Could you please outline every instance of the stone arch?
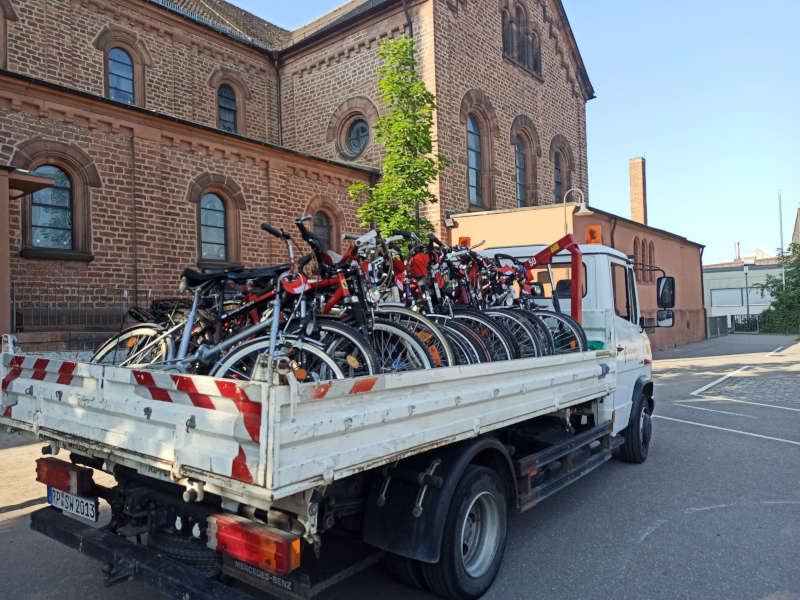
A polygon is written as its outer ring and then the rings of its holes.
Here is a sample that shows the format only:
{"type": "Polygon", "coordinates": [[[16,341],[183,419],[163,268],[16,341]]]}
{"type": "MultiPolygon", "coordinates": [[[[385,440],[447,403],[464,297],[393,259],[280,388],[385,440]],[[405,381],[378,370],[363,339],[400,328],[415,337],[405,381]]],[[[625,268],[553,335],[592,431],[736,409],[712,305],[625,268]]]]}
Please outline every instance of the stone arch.
{"type": "Polygon", "coordinates": [[[335,110],[330,119],[326,133],[326,142],[336,142],[337,153],[346,158],[354,158],[346,148],[346,135],[350,125],[355,119],[362,118],[367,122],[372,133],[379,118],[378,110],[370,99],[363,96],[359,96],[348,99],[335,110]]]}
{"type": "Polygon", "coordinates": [[[525,206],[535,206],[539,203],[538,184],[538,162],[537,157],[541,157],[541,151],[538,133],[532,120],[525,115],[519,115],[512,121],[510,144],[515,148],[517,138],[521,139],[525,148],[526,162],[525,175],[526,179],[525,183],[526,191],[525,206]]]}
{"type": "Polygon", "coordinates": [[[534,149],[536,156],[541,157],[541,150],[539,137],[534,123],[527,115],[519,115],[513,119],[511,130],[511,143],[513,144],[516,137],[521,134],[528,136],[532,147],[534,149]]]}
{"type": "Polygon", "coordinates": [[[101,180],[97,169],[91,157],[75,144],[69,144],[50,140],[39,136],[18,144],[10,162],[11,166],[27,170],[32,170],[44,164],[51,164],[60,168],[70,177],[72,185],[72,216],[73,244],[71,250],[40,248],[34,248],[32,238],[32,217],[31,213],[32,195],[25,196],[22,201],[22,256],[26,258],[73,260],[86,262],[92,260],[91,252],[90,199],[89,187],[101,187],[101,180]]]}
{"type": "Polygon", "coordinates": [[[23,169],[29,170],[33,162],[43,157],[50,157],[60,159],[69,165],[73,171],[77,171],[89,187],[101,187],[101,181],[98,171],[94,162],[88,154],[75,144],[68,144],[56,141],[48,140],[39,135],[17,145],[13,156],[10,162],[11,166],[23,169]]]}
{"type": "Polygon", "coordinates": [[[108,98],[109,90],[108,55],[111,49],[117,47],[127,52],[133,61],[134,88],[134,104],[141,107],[145,107],[146,90],[145,69],[152,65],[152,57],[144,44],[136,33],[120,27],[114,24],[106,24],[94,39],[93,43],[94,47],[103,52],[104,70],[104,95],[108,98]]]}
{"type": "Polygon", "coordinates": [[[196,228],[198,255],[198,266],[205,268],[213,268],[238,266],[241,259],[241,236],[240,211],[247,209],[242,189],[232,178],[222,175],[205,172],[194,177],[189,183],[185,200],[196,205],[196,228]],[[201,205],[200,201],[206,193],[214,193],[221,199],[225,207],[226,215],[225,225],[227,260],[223,262],[203,260],[201,249],[201,230],[200,221],[201,205]]]}
{"type": "MultiPolygon", "coordinates": [[[[465,140],[467,135],[467,122],[470,115],[475,117],[480,130],[482,167],[481,172],[482,181],[481,192],[483,205],[482,209],[490,209],[495,207],[495,181],[496,175],[494,142],[500,131],[495,111],[487,95],[482,90],[474,89],[466,93],[462,99],[460,110],[460,119],[465,140]]],[[[481,210],[481,208],[469,204],[470,210],[481,210]]],[[[463,163],[469,172],[467,159],[463,163]]],[[[463,145],[465,152],[467,148],[466,140],[463,145]]]]}
{"type": "Polygon", "coordinates": [[[251,94],[245,78],[238,72],[223,67],[219,67],[209,76],[208,84],[214,91],[214,103],[218,115],[219,110],[217,94],[220,86],[224,84],[228,85],[233,89],[236,99],[237,120],[236,123],[236,133],[240,135],[246,135],[247,127],[247,119],[246,102],[251,98],[251,94]]]}
{"type": "Polygon", "coordinates": [[[550,160],[553,161],[555,157],[555,153],[558,151],[562,152],[563,156],[567,161],[569,170],[571,171],[574,165],[574,158],[570,143],[565,136],[558,134],[552,138],[550,146],[549,153],[550,160]]]}
{"type": "Polygon", "coordinates": [[[12,21],[18,20],[16,13],[10,0],[0,0],[0,11],[5,19],[12,21]]]}
{"type": "Polygon", "coordinates": [[[322,195],[318,195],[309,203],[304,213],[313,217],[319,211],[325,212],[329,216],[332,226],[331,246],[333,251],[340,252],[341,250],[342,226],[345,221],[345,216],[339,204],[332,200],[322,195]]]}
{"type": "Polygon", "coordinates": [[[459,114],[462,125],[466,126],[467,118],[470,113],[477,113],[486,124],[491,135],[498,135],[500,130],[496,113],[487,95],[482,90],[476,89],[472,89],[463,96],[459,114]]]}

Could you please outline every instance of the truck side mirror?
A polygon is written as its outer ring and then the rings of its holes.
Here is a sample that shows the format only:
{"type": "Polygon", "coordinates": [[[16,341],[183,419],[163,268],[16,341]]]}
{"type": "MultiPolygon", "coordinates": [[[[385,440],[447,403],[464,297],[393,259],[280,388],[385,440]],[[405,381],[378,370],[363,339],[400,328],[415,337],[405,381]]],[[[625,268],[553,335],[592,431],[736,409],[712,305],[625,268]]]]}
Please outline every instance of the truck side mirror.
{"type": "Polygon", "coordinates": [[[675,307],[675,281],[674,277],[667,276],[657,278],[657,304],[660,309],[670,309],[675,307]]]}
{"type": "Polygon", "coordinates": [[[657,327],[662,328],[660,327],[668,328],[674,326],[674,311],[670,309],[657,310],[657,327]]]}

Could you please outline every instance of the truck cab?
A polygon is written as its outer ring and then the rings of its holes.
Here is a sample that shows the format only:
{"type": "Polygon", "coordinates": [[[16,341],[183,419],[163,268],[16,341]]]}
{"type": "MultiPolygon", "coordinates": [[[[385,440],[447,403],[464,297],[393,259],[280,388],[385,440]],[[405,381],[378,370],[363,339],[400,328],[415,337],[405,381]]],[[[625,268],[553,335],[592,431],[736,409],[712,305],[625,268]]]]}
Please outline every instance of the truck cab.
{"type": "MultiPolygon", "coordinates": [[[[661,270],[653,266],[635,264],[630,257],[616,249],[596,244],[581,244],[579,248],[582,258],[583,281],[582,298],[582,324],[591,350],[610,350],[616,353],[617,386],[612,403],[605,402],[598,421],[612,420],[614,433],[618,433],[627,427],[632,404],[642,393],[647,397],[652,411],[652,353],[648,332],[654,330],[651,322],[642,315],[636,270],[661,270]]],[[[552,310],[568,312],[571,293],[571,256],[563,251],[554,257],[551,265],[534,269],[535,303],[552,310]]],[[[674,278],[663,276],[657,282],[659,312],[655,327],[672,327],[674,320],[674,278]]],[[[483,252],[489,257],[499,253],[509,255],[523,261],[540,253],[547,246],[541,245],[517,246],[491,248],[483,252]]]]}

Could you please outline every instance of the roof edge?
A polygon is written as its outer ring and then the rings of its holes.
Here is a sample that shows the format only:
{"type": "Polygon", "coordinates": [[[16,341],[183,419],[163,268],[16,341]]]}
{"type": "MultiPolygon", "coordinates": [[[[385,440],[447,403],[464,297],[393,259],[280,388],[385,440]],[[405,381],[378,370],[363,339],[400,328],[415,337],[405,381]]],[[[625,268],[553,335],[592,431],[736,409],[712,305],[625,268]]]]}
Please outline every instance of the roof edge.
{"type": "Polygon", "coordinates": [[[559,15],[566,27],[573,58],[577,64],[578,68],[579,83],[584,94],[585,100],[588,101],[596,97],[594,89],[589,78],[588,72],[579,49],[574,33],[561,0],[553,0],[557,8],[559,15]]]}

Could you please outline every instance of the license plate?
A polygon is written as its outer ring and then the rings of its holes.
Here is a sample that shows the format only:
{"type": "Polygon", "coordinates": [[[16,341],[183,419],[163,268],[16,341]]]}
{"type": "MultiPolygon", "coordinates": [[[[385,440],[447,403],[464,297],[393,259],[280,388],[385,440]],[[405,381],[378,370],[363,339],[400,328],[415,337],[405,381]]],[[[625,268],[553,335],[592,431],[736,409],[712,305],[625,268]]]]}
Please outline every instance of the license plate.
{"type": "Polygon", "coordinates": [[[49,504],[64,511],[91,522],[98,522],[98,500],[95,498],[85,498],[74,495],[52,487],[48,485],[47,499],[49,504]]]}

